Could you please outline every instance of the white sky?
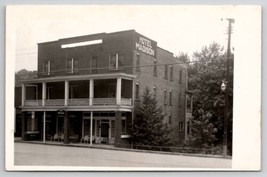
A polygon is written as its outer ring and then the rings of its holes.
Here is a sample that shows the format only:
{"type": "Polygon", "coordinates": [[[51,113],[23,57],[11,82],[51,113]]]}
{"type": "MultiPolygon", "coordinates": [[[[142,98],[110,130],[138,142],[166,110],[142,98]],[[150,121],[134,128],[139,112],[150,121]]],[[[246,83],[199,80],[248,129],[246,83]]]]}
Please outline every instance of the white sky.
{"type": "MultiPolygon", "coordinates": [[[[176,54],[183,52],[188,53],[190,57],[194,51],[200,51],[203,46],[211,44],[214,41],[226,47],[227,37],[226,33],[228,25],[226,20],[221,21],[221,18],[234,18],[234,9],[230,7],[226,11],[225,7],[219,6],[137,6],[112,6],[20,6],[16,6],[16,62],[15,72],[21,69],[37,70],[37,43],[56,40],[63,38],[85,35],[103,32],[113,32],[134,29],[138,32],[158,42],[158,46],[163,48],[176,54]]],[[[232,44],[234,47],[234,40],[232,44]]]]}

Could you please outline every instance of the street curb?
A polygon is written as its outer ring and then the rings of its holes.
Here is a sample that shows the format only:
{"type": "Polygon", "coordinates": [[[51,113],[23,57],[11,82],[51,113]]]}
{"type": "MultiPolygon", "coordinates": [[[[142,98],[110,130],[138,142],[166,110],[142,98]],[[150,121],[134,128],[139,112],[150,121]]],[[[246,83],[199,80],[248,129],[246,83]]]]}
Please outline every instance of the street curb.
{"type": "Polygon", "coordinates": [[[59,146],[72,147],[86,148],[99,149],[107,150],[120,151],[134,152],[147,153],[160,154],[169,155],[186,156],[202,157],[207,158],[213,158],[228,159],[232,159],[232,157],[230,156],[225,157],[218,155],[212,155],[198,154],[182,153],[172,152],[154,151],[147,150],[133,149],[120,148],[112,147],[113,148],[109,147],[84,146],[76,144],[58,144],[43,142],[35,142],[29,141],[15,140],[16,143],[34,144],[45,145],[59,146]]]}

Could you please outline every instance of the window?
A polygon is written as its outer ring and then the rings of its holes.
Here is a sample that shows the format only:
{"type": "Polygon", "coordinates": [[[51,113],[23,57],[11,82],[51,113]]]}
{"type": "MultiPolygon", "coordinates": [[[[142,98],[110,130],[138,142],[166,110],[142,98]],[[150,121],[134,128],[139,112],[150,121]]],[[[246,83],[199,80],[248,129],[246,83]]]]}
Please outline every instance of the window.
{"type": "Polygon", "coordinates": [[[179,83],[182,83],[182,69],[180,69],[179,74],[179,83]]]}
{"type": "Polygon", "coordinates": [[[168,79],[168,65],[165,65],[165,73],[164,78],[167,79],[168,79]]]}
{"type": "Polygon", "coordinates": [[[172,91],[170,91],[169,94],[169,104],[171,107],[172,103],[172,91]]]}
{"type": "Polygon", "coordinates": [[[138,52],[136,55],[136,71],[140,71],[140,54],[138,52]]]}
{"type": "Polygon", "coordinates": [[[136,95],[135,96],[138,101],[139,97],[139,83],[136,83],[136,91],[135,89],[136,95]]]}
{"type": "Polygon", "coordinates": [[[110,70],[117,70],[122,69],[122,66],[124,66],[124,56],[120,54],[112,54],[114,55],[110,55],[109,60],[109,66],[110,70]]]}
{"type": "Polygon", "coordinates": [[[126,121],[127,120],[123,119],[121,121],[121,134],[124,135],[126,134],[126,121]]]}
{"type": "Polygon", "coordinates": [[[164,103],[166,106],[167,102],[167,92],[165,88],[164,93],[164,103]]]}
{"type": "Polygon", "coordinates": [[[43,75],[50,75],[51,73],[51,65],[50,60],[43,62],[43,75]]]}
{"type": "Polygon", "coordinates": [[[181,93],[180,91],[178,99],[179,103],[178,104],[180,108],[182,106],[182,102],[181,98],[182,100],[181,96],[182,98],[181,93]]]}
{"type": "Polygon", "coordinates": [[[110,69],[112,69],[116,70],[117,66],[116,65],[116,54],[114,55],[110,55],[109,60],[109,65],[110,69]]]}
{"type": "Polygon", "coordinates": [[[188,121],[187,124],[187,134],[191,134],[190,127],[190,121],[188,121]]]}
{"type": "Polygon", "coordinates": [[[172,115],[169,115],[169,124],[172,124],[172,115]]]}
{"type": "Polygon", "coordinates": [[[190,112],[188,113],[192,112],[191,103],[191,96],[187,95],[186,98],[186,99],[187,112],[190,112]]]}
{"type": "Polygon", "coordinates": [[[154,76],[157,76],[157,61],[158,60],[154,59],[154,76]]]}
{"type": "Polygon", "coordinates": [[[173,81],[173,65],[171,65],[170,68],[170,80],[173,81]]]}
{"type": "Polygon", "coordinates": [[[155,85],[153,88],[153,94],[155,99],[156,99],[157,91],[157,87],[155,85]]]}
{"type": "Polygon", "coordinates": [[[184,131],[184,122],[181,122],[180,120],[179,125],[179,131],[184,131]]]}
{"type": "Polygon", "coordinates": [[[79,72],[78,71],[78,59],[70,58],[72,59],[68,59],[66,63],[66,72],[71,74],[79,72]]]}
{"type": "Polygon", "coordinates": [[[97,57],[92,57],[91,64],[91,74],[96,74],[97,72],[97,57]]]}

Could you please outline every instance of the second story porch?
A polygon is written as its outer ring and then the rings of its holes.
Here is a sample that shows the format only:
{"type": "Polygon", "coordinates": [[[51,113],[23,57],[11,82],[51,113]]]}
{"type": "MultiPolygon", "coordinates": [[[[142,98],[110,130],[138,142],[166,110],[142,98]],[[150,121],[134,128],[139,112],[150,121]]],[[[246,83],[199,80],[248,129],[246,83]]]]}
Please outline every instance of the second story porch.
{"type": "Polygon", "coordinates": [[[133,82],[134,76],[132,75],[120,73],[115,73],[111,74],[92,75],[74,76],[55,77],[47,78],[42,78],[24,81],[22,85],[22,108],[45,108],[70,107],[74,109],[83,107],[84,108],[103,107],[108,106],[112,106],[132,108],[134,95],[134,91],[133,82]]]}

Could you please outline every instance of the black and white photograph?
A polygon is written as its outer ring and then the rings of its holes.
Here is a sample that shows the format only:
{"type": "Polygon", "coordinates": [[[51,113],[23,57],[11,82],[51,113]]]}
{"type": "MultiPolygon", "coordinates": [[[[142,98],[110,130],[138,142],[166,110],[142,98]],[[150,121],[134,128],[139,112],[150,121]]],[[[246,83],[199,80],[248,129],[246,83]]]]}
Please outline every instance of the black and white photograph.
{"type": "Polygon", "coordinates": [[[261,143],[260,139],[261,97],[260,83],[261,61],[261,6],[211,6],[147,5],[60,5],[29,5],[25,6],[15,5],[6,7],[6,155],[6,170],[49,171],[175,171],[184,170],[188,171],[201,170],[219,171],[242,170],[260,170],[261,143]],[[256,90],[252,94],[246,94],[246,89],[256,90]]]}

